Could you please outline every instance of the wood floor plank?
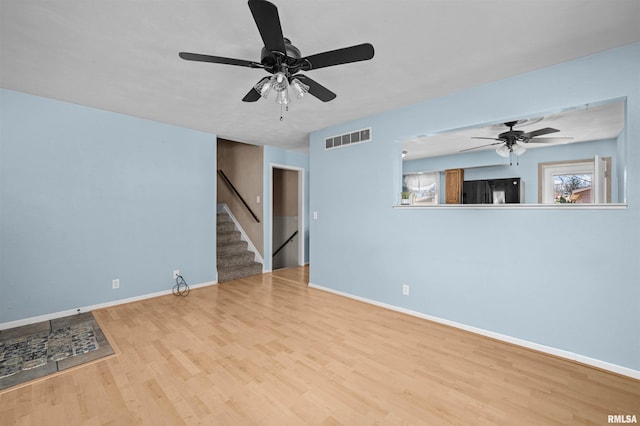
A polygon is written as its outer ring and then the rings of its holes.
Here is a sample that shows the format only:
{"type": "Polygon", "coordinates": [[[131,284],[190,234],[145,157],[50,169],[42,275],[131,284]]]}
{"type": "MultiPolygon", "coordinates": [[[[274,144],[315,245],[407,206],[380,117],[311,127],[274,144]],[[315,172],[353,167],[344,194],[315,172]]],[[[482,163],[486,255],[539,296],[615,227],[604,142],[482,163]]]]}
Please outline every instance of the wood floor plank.
{"type": "Polygon", "coordinates": [[[166,296],[99,310],[95,315],[118,355],[0,394],[0,424],[161,425],[201,424],[213,425],[260,424],[268,425],[457,424],[489,425],[512,424],[607,424],[608,415],[627,414],[640,418],[640,381],[611,373],[308,287],[308,267],[298,267],[193,290],[188,297],[166,296]]]}

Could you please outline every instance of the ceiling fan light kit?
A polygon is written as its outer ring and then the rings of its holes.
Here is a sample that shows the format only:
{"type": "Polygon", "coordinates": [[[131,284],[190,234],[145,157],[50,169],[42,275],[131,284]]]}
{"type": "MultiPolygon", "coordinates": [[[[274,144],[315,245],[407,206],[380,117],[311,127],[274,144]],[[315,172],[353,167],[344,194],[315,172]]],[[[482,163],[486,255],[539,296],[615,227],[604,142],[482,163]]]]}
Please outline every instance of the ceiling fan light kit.
{"type": "Polygon", "coordinates": [[[264,46],[261,50],[261,62],[184,52],[180,52],[179,57],[185,60],[214,63],[263,69],[273,76],[260,79],[243,98],[243,102],[254,102],[262,98],[267,98],[272,90],[276,92],[276,103],[286,107],[290,103],[289,87],[292,86],[298,100],[308,93],[324,102],[334,100],[337,95],[325,87],[299,72],[372,59],[374,55],[374,49],[371,44],[365,43],[303,57],[299,49],[283,36],[278,11],[275,5],[265,0],[249,0],[248,4],[262,39],[264,46]]]}
{"type": "Polygon", "coordinates": [[[516,156],[520,156],[526,152],[526,148],[521,145],[517,143],[513,143],[510,147],[506,143],[500,147],[496,149],[496,153],[502,157],[508,158],[511,153],[515,154],[516,156]]]}
{"type": "Polygon", "coordinates": [[[283,105],[288,105],[290,101],[289,92],[289,87],[292,87],[296,95],[297,99],[301,99],[309,90],[309,86],[301,82],[296,78],[292,79],[289,85],[288,80],[283,73],[277,73],[270,77],[266,77],[259,81],[254,87],[261,97],[266,99],[271,91],[273,89],[276,93],[276,103],[283,105]]]}

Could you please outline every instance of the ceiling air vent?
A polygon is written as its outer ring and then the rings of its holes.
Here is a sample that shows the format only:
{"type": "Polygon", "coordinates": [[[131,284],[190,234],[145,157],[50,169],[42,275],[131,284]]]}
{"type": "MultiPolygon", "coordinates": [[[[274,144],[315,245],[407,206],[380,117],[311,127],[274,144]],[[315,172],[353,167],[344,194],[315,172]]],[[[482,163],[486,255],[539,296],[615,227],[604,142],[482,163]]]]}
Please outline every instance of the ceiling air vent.
{"type": "Polygon", "coordinates": [[[325,149],[331,149],[343,147],[349,145],[367,142],[371,142],[371,128],[367,128],[356,131],[336,136],[330,137],[325,140],[325,149]]]}

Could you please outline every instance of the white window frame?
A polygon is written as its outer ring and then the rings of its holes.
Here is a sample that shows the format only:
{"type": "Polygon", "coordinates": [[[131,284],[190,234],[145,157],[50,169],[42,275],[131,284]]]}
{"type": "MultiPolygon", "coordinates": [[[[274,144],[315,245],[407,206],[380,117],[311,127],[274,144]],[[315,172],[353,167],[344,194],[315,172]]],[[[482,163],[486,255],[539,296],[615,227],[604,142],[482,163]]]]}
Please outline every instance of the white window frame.
{"type": "Polygon", "coordinates": [[[407,173],[403,174],[403,187],[404,185],[404,180],[405,176],[412,175],[432,175],[435,181],[435,188],[433,202],[429,203],[423,203],[415,201],[415,193],[411,192],[411,204],[420,205],[438,205],[440,202],[440,172],[436,171],[428,171],[424,172],[415,172],[407,173]]]}
{"type": "MultiPolygon", "coordinates": [[[[604,198],[608,204],[610,201],[610,177],[608,171],[610,168],[610,158],[600,158],[596,155],[595,159],[578,160],[557,162],[539,163],[538,182],[538,203],[543,204],[555,204],[554,189],[554,184],[553,180],[555,175],[592,174],[593,178],[592,185],[592,194],[599,190],[594,187],[598,184],[595,167],[596,161],[603,160],[606,162],[606,173],[604,176],[604,188],[598,189],[604,192],[604,198]]],[[[596,197],[592,195],[590,203],[595,203],[596,197]]]]}

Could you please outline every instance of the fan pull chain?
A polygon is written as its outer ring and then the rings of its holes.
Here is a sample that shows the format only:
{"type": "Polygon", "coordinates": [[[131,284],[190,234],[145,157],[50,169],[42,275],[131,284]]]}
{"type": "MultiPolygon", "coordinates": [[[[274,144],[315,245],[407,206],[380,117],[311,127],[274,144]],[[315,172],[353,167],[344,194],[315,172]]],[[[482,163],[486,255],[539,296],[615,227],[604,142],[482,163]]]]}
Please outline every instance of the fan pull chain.
{"type": "MultiPolygon", "coordinates": [[[[283,104],[280,104],[281,110],[280,121],[283,121],[284,119],[283,108],[283,104]]],[[[288,112],[288,105],[285,105],[284,107],[284,111],[287,112],[288,112]]]]}

